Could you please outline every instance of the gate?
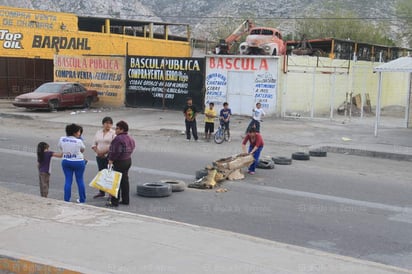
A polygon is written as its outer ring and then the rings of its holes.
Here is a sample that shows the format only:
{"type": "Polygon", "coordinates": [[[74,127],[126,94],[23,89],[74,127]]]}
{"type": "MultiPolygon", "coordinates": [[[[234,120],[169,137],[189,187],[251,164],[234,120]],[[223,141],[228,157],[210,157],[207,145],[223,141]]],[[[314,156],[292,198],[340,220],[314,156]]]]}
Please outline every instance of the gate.
{"type": "Polygon", "coordinates": [[[53,60],[20,58],[10,58],[4,57],[0,59],[0,98],[8,99],[13,98],[21,94],[32,91],[43,83],[53,81],[53,60]]]}

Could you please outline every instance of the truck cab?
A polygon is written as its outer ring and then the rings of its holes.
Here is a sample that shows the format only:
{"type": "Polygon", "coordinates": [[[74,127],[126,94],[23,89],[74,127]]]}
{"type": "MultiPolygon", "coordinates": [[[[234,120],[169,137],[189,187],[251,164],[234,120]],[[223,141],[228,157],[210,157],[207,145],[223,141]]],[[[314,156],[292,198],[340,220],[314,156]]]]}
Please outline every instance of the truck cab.
{"type": "Polygon", "coordinates": [[[239,51],[241,55],[284,55],[286,52],[286,47],[285,43],[282,38],[280,31],[274,28],[264,27],[255,27],[250,30],[249,34],[246,38],[246,41],[240,44],[239,51]]]}

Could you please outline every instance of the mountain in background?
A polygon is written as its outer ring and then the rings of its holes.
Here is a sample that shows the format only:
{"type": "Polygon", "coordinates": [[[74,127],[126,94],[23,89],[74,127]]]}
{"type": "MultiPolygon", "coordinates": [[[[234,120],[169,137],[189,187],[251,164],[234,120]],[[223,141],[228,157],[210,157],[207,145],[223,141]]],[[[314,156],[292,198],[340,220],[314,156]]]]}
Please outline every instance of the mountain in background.
{"type": "Polygon", "coordinates": [[[189,24],[191,28],[191,36],[200,39],[216,40],[219,38],[223,38],[229,34],[245,19],[252,19],[256,25],[263,25],[279,28],[285,35],[290,34],[294,37],[297,22],[296,18],[318,18],[329,11],[337,11],[347,14],[353,14],[375,24],[385,22],[389,24],[388,33],[391,39],[402,41],[396,34],[403,23],[396,15],[396,7],[398,0],[386,0],[382,1],[370,0],[264,0],[257,1],[231,0],[173,0],[119,0],[115,1],[103,0],[0,0],[0,5],[32,9],[74,13],[82,16],[111,17],[134,20],[171,22],[189,24]]]}

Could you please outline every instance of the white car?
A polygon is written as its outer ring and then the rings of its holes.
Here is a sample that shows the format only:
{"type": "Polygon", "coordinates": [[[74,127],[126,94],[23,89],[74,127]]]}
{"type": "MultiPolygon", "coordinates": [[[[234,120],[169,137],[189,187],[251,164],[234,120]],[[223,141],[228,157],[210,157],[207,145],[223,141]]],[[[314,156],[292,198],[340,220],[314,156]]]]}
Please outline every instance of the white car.
{"type": "Polygon", "coordinates": [[[278,30],[274,28],[262,27],[256,27],[251,29],[249,34],[246,38],[246,41],[240,44],[239,50],[241,55],[284,55],[286,52],[286,45],[282,38],[281,34],[278,30]]]}

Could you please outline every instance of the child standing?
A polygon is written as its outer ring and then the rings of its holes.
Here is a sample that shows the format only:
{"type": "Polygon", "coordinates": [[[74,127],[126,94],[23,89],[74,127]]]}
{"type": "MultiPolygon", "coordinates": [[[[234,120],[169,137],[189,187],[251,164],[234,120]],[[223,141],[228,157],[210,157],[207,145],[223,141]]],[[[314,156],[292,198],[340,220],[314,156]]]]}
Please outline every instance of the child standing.
{"type": "Polygon", "coordinates": [[[210,141],[211,135],[214,131],[214,119],[216,116],[217,115],[215,110],[214,109],[214,103],[212,102],[210,103],[209,104],[209,108],[205,110],[205,139],[206,141],[210,141]]]}
{"type": "Polygon", "coordinates": [[[265,113],[263,109],[261,109],[261,103],[257,102],[259,103],[256,103],[256,108],[253,109],[253,115],[252,119],[247,128],[246,133],[248,133],[251,128],[255,128],[256,132],[259,133],[260,131],[260,123],[262,119],[263,116],[265,116],[265,113]]]}
{"type": "Polygon", "coordinates": [[[51,151],[49,151],[49,146],[48,144],[44,142],[40,142],[37,147],[37,158],[39,174],[39,179],[40,191],[41,197],[43,197],[47,198],[48,194],[51,165],[50,165],[52,156],[53,157],[57,157],[61,158],[62,157],[62,153],[58,153],[51,151]]]}
{"type": "Polygon", "coordinates": [[[221,109],[220,114],[220,124],[224,126],[227,131],[228,135],[228,140],[230,143],[230,127],[229,129],[230,118],[232,114],[228,104],[229,103],[225,102],[223,104],[223,109],[221,109]]]}

